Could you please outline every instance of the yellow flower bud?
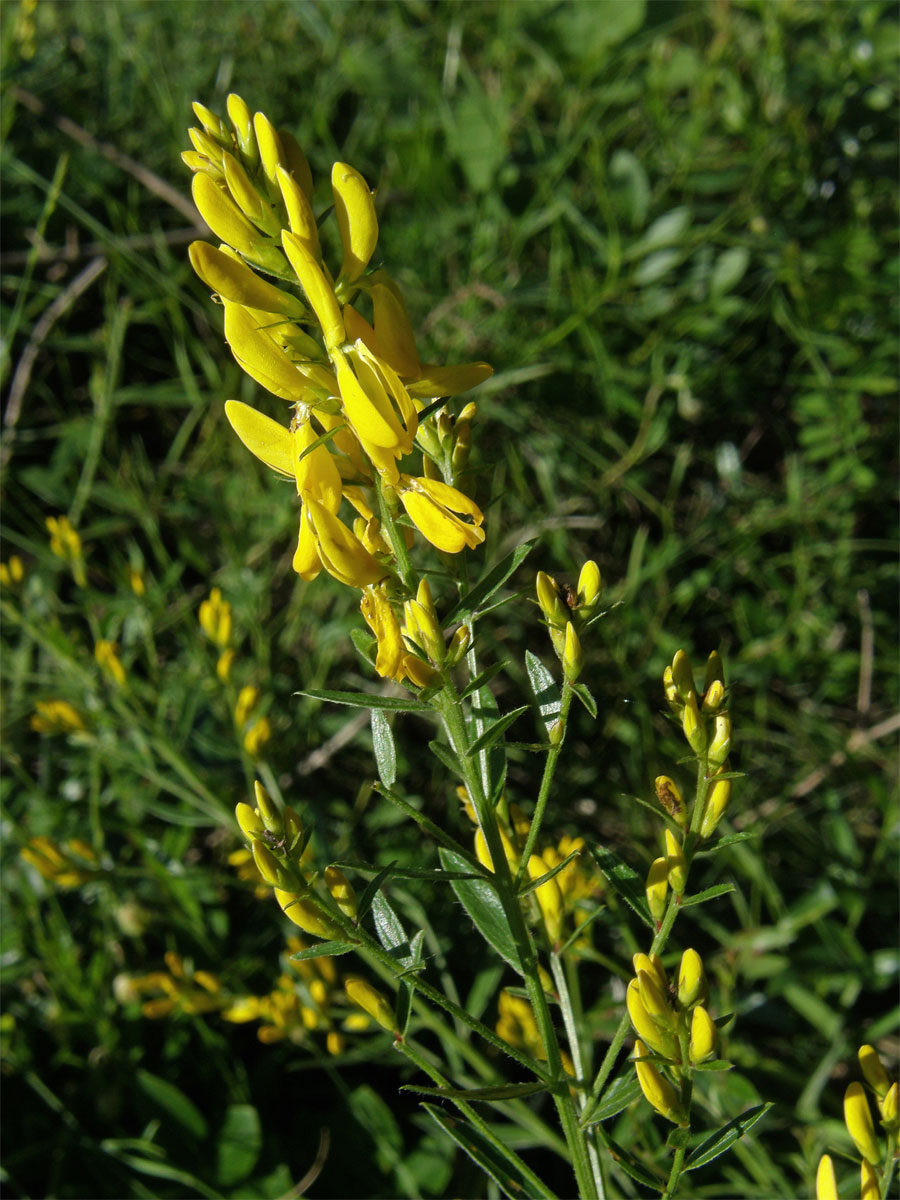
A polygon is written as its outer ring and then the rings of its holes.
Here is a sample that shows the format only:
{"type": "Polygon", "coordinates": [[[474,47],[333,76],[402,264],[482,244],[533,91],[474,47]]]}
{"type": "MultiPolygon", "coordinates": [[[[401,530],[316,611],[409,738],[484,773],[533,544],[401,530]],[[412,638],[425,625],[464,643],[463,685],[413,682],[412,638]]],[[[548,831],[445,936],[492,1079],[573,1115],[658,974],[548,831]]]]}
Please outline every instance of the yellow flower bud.
{"type": "Polygon", "coordinates": [[[680,717],[682,710],[682,705],[675,682],[671,666],[667,666],[664,672],[663,681],[665,696],[666,700],[673,712],[680,717]]]}
{"type": "Polygon", "coordinates": [[[350,920],[355,920],[357,915],[357,903],[355,891],[347,878],[341,870],[335,866],[331,865],[324,870],[324,878],[327,888],[340,909],[350,920]]]}
{"type": "Polygon", "coordinates": [[[7,563],[0,564],[0,585],[7,587],[17,587],[22,581],[24,577],[24,567],[21,558],[17,555],[12,555],[7,563]]]}
{"type": "Polygon", "coordinates": [[[695,688],[693,672],[689,657],[683,650],[679,650],[675,655],[672,662],[672,678],[682,702],[687,703],[691,695],[695,695],[695,688]]]}
{"type": "Polygon", "coordinates": [[[252,685],[246,685],[240,690],[234,711],[234,722],[240,728],[244,727],[258,704],[260,699],[260,691],[252,685]]]}
{"type": "Polygon", "coordinates": [[[468,626],[462,625],[455,632],[448,647],[446,665],[452,667],[458,664],[466,654],[470,641],[470,631],[468,626]]]}
{"type": "Polygon", "coordinates": [[[342,938],[342,930],[310,903],[295,892],[276,888],[274,896],[287,917],[306,933],[328,940],[342,938]]]}
{"type": "Polygon", "coordinates": [[[658,858],[651,864],[646,883],[646,895],[651,914],[657,922],[661,922],[666,908],[668,885],[668,864],[666,858],[658,858]]]}
{"type": "Polygon", "coordinates": [[[723,764],[728,756],[730,750],[732,729],[730,716],[726,710],[717,714],[715,718],[715,727],[714,734],[708,749],[708,759],[710,767],[717,767],[723,764]]]}
{"type": "Polygon", "coordinates": [[[232,93],[226,99],[226,110],[236,135],[238,146],[245,161],[252,165],[258,162],[259,156],[253,129],[252,116],[246,103],[239,95],[232,93]]]}
{"type": "Polygon", "coordinates": [[[637,1040],[635,1046],[635,1064],[638,1080],[644,1096],[656,1111],[668,1120],[678,1125],[684,1125],[687,1119],[679,1096],[673,1086],[647,1057],[647,1048],[641,1040],[637,1040]]]}
{"type": "Polygon", "coordinates": [[[261,836],[265,828],[257,812],[248,804],[241,802],[236,805],[235,814],[238,823],[242,831],[248,839],[261,836]]]}
{"type": "Polygon", "coordinates": [[[844,1117],[848,1131],[860,1154],[873,1165],[877,1165],[881,1158],[881,1152],[876,1138],[869,1104],[862,1084],[854,1081],[846,1089],[844,1101],[844,1117]]]}
{"type": "Polygon", "coordinates": [[[592,616],[599,604],[602,590],[602,580],[599,568],[594,560],[587,560],[582,566],[576,590],[580,614],[583,619],[587,619],[592,616]]]}
{"type": "Polygon", "coordinates": [[[384,996],[363,978],[355,976],[345,976],[344,985],[347,995],[351,1002],[364,1011],[385,1029],[399,1037],[393,1009],[384,996]]]}
{"type": "Polygon", "coordinates": [[[878,1100],[883,1124],[890,1127],[896,1127],[898,1123],[898,1116],[900,1116],[900,1090],[897,1082],[894,1082],[883,1099],[878,1100]]]}
{"type": "Polygon", "coordinates": [[[641,970],[655,977],[658,984],[664,993],[668,986],[666,975],[661,959],[656,954],[649,956],[643,953],[635,953],[632,960],[636,977],[641,970]]]}
{"type": "Polygon", "coordinates": [[[329,1054],[335,1056],[339,1055],[345,1050],[346,1040],[341,1034],[333,1030],[328,1032],[326,1039],[326,1048],[329,1054]]]}
{"type": "Polygon", "coordinates": [[[262,752],[271,737],[271,725],[267,717],[262,716],[247,730],[243,740],[243,745],[246,752],[255,760],[261,757],[262,752]]]}
{"type": "Polygon", "coordinates": [[[832,1158],[826,1154],[820,1158],[816,1175],[816,1200],[838,1200],[838,1192],[836,1178],[832,1158]]]}
{"type": "Polygon", "coordinates": [[[273,802],[265,789],[259,782],[254,781],[254,792],[257,805],[257,811],[266,829],[280,837],[284,834],[284,824],[282,816],[278,808],[273,802]]]}
{"type": "Polygon", "coordinates": [[[326,347],[330,351],[345,342],[345,328],[339,304],[330,285],[316,259],[301,237],[289,231],[282,231],[282,245],[321,327],[326,347]]]}
{"type": "Polygon", "coordinates": [[[217,677],[221,683],[225,684],[229,681],[236,654],[234,650],[229,648],[222,652],[217,661],[216,670],[217,677]]]}
{"type": "Polygon", "coordinates": [[[274,887],[285,889],[291,887],[292,879],[263,841],[254,838],[251,842],[251,847],[255,864],[264,881],[274,887]]]}
{"type": "Polygon", "coordinates": [[[95,645],[95,659],[107,677],[118,686],[124,686],[127,678],[124,666],[117,654],[117,643],[101,639],[95,645]]]}
{"type": "Polygon", "coordinates": [[[691,692],[685,703],[682,719],[682,726],[685,737],[695,754],[700,754],[706,746],[707,739],[705,727],[702,722],[698,708],[696,694],[691,692]]]}
{"type": "Polygon", "coordinates": [[[308,311],[299,299],[265,281],[245,264],[205,242],[195,241],[190,246],[188,252],[193,269],[204,283],[225,300],[271,313],[278,313],[293,319],[303,319],[308,311]]]}
{"type": "Polygon", "coordinates": [[[284,157],[281,143],[277,131],[265,115],[258,111],[254,116],[253,122],[263,170],[270,183],[275,184],[278,164],[284,164],[284,157]]]}
{"type": "Polygon", "coordinates": [[[564,650],[562,662],[566,678],[569,683],[574,683],[578,679],[583,667],[583,653],[581,644],[572,621],[566,623],[564,650]]]}
{"type": "MultiPolygon", "coordinates": [[[[535,895],[542,914],[549,939],[554,946],[558,943],[562,932],[563,910],[563,899],[555,877],[535,889],[535,895]]],[[[529,877],[533,880],[541,877],[548,869],[547,865],[539,855],[531,854],[527,866],[529,877]]]]}
{"type": "Polygon", "coordinates": [[[561,596],[559,588],[555,580],[543,571],[538,571],[536,579],[536,591],[539,604],[550,628],[551,639],[558,656],[562,658],[565,646],[564,630],[569,619],[569,611],[561,596]]]}
{"type": "Polygon", "coordinates": [[[870,1044],[865,1044],[858,1050],[858,1057],[864,1078],[879,1099],[883,1099],[886,1095],[891,1086],[891,1081],[875,1049],[870,1044]]]}
{"type": "Polygon", "coordinates": [[[864,1159],[861,1164],[860,1189],[860,1200],[881,1200],[881,1190],[879,1178],[873,1167],[864,1159]]]}
{"type": "Polygon", "coordinates": [[[667,828],[665,832],[666,852],[666,859],[668,866],[668,881],[674,893],[678,896],[683,894],[687,880],[687,864],[680,844],[671,829],[667,828]]]}
{"type": "Polygon", "coordinates": [[[686,828],[688,823],[688,817],[681,791],[671,778],[664,776],[658,776],[655,781],[655,790],[658,801],[666,811],[682,828],[686,828]]]}
{"type": "Polygon", "coordinates": [[[333,165],[331,178],[335,212],[344,253],[340,276],[350,282],[356,280],[366,268],[373,253],[378,239],[378,227],[373,195],[360,173],[346,164],[337,162],[333,165]]]}
{"type": "Polygon", "coordinates": [[[688,1009],[697,1004],[705,1004],[708,997],[708,985],[702,961],[698,953],[692,949],[688,949],[683,952],[679,970],[677,991],[678,1003],[682,1009],[688,1009]]]}
{"type": "Polygon", "coordinates": [[[702,709],[703,713],[714,713],[720,708],[725,698],[725,694],[724,685],[718,680],[714,680],[707,690],[703,698],[702,709]]]}
{"type": "Polygon", "coordinates": [[[222,592],[217,586],[211,590],[209,597],[201,603],[198,612],[198,618],[202,631],[220,648],[226,647],[231,640],[232,628],[232,612],[230,604],[222,598],[222,592]]]}
{"type": "Polygon", "coordinates": [[[696,1064],[709,1057],[714,1051],[717,1041],[717,1030],[715,1024],[706,1009],[699,1004],[692,1012],[690,1043],[690,1054],[691,1062],[696,1064]]]}
{"type": "Polygon", "coordinates": [[[730,801],[732,789],[732,779],[725,779],[714,782],[708,794],[700,829],[700,836],[705,839],[711,836],[725,812],[730,801]]]}
{"type": "Polygon", "coordinates": [[[197,118],[209,135],[223,146],[230,146],[231,142],[230,133],[222,120],[214,113],[199,101],[193,101],[192,108],[197,118]]]}
{"type": "Polygon", "coordinates": [[[672,1032],[674,1028],[674,1014],[668,1000],[666,992],[660,985],[655,972],[638,969],[637,976],[640,998],[646,1012],[664,1031],[672,1032]]]}
{"type": "Polygon", "coordinates": [[[636,1033],[655,1051],[664,1057],[677,1061],[679,1054],[677,1043],[672,1035],[656,1022],[647,1010],[642,999],[639,979],[632,979],[626,989],[626,1005],[629,1016],[636,1033]]]}

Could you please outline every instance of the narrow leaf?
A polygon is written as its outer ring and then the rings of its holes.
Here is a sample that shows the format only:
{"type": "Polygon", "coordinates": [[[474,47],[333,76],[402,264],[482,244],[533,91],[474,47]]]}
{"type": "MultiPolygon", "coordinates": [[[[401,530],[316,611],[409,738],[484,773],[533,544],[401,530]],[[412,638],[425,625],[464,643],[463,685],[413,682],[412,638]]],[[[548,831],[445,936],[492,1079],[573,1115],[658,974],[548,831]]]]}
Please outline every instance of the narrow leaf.
{"type": "Polygon", "coordinates": [[[735,885],[732,883],[725,883],[712,886],[700,892],[690,896],[683,897],[681,901],[681,907],[684,908],[703,903],[714,898],[731,892],[735,890],[735,885]]]}
{"type": "Polygon", "coordinates": [[[506,660],[495,663],[481,672],[467,684],[460,694],[460,699],[465,699],[486,684],[506,666],[506,660]]]}
{"type": "Polygon", "coordinates": [[[561,710],[561,696],[558,684],[551,673],[531,651],[526,650],[525,657],[526,671],[539,707],[540,714],[547,732],[557,719],[561,710]]]}
{"type": "Polygon", "coordinates": [[[705,1165],[729,1149],[743,1134],[747,1132],[773,1107],[773,1102],[766,1102],[748,1110],[717,1131],[697,1148],[685,1163],[684,1171],[693,1170],[705,1165]]]}
{"type": "Polygon", "coordinates": [[[580,855],[580,849],[576,849],[569,854],[561,861],[534,880],[531,880],[520,889],[519,893],[520,897],[524,896],[542,886],[565,868],[572,860],[580,855]]]}
{"type": "Polygon", "coordinates": [[[584,683],[573,684],[573,691],[584,707],[594,720],[597,718],[598,712],[596,701],[584,683]]]}
{"type": "Polygon", "coordinates": [[[386,879],[392,872],[397,860],[396,859],[379,871],[376,875],[367,885],[357,903],[357,921],[361,922],[367,914],[377,893],[386,879]]]}
{"type": "Polygon", "coordinates": [[[628,1151],[607,1135],[602,1125],[594,1126],[600,1139],[609,1151],[617,1166],[638,1182],[656,1192],[661,1192],[664,1187],[664,1179],[655,1175],[645,1167],[628,1151]]]}
{"type": "Polygon", "coordinates": [[[548,1090],[546,1084],[538,1081],[515,1083],[469,1089],[464,1089],[420,1086],[416,1085],[403,1085],[399,1090],[440,1098],[462,1099],[468,1101],[487,1101],[520,1098],[548,1090]]]}
{"type": "Polygon", "coordinates": [[[590,1124],[609,1119],[617,1114],[629,1105],[641,1095],[641,1090],[636,1074],[633,1070],[629,1070],[612,1081],[603,1093],[602,1097],[591,1118],[590,1124]]]}
{"type": "Polygon", "coordinates": [[[525,705],[511,711],[503,716],[486,728],[470,747],[467,752],[469,756],[473,756],[481,751],[495,744],[502,736],[505,730],[523,713],[529,708],[525,705]]]}
{"type": "Polygon", "coordinates": [[[432,712],[432,707],[413,698],[390,697],[373,694],[328,690],[302,690],[292,694],[360,708],[402,712],[432,712]]]}
{"type": "MultiPolygon", "coordinates": [[[[491,884],[484,879],[469,881],[456,880],[451,883],[454,892],[475,925],[485,939],[517,972],[522,973],[521,961],[499,898],[491,884]]],[[[457,871],[465,870],[468,864],[459,855],[442,848],[438,851],[442,866],[447,869],[457,871]]]]}
{"type": "Polygon", "coordinates": [[[373,897],[372,910],[377,936],[386,950],[405,966],[411,966],[413,962],[410,941],[399,918],[381,891],[373,897]]]}
{"type": "Polygon", "coordinates": [[[383,711],[374,707],[371,711],[371,721],[374,753],[379,776],[383,784],[389,788],[393,786],[396,778],[396,752],[393,736],[388,720],[383,711]]]}
{"type": "Polygon", "coordinates": [[[651,929],[656,929],[647,907],[644,884],[635,871],[609,849],[598,843],[591,851],[602,874],[613,889],[651,929]]]}
{"type": "Polygon", "coordinates": [[[475,611],[506,582],[531,551],[535,543],[529,542],[518,546],[498,564],[479,580],[467,594],[460,598],[458,603],[446,618],[445,625],[460,621],[462,617],[475,611]]]}
{"type": "Polygon", "coordinates": [[[320,957],[337,957],[355,950],[358,946],[342,941],[334,940],[316,944],[289,956],[292,960],[299,961],[320,957]]]}
{"type": "Polygon", "coordinates": [[[462,769],[453,752],[450,747],[443,743],[436,740],[433,740],[428,743],[428,748],[449,771],[461,780],[464,778],[462,769]]]}

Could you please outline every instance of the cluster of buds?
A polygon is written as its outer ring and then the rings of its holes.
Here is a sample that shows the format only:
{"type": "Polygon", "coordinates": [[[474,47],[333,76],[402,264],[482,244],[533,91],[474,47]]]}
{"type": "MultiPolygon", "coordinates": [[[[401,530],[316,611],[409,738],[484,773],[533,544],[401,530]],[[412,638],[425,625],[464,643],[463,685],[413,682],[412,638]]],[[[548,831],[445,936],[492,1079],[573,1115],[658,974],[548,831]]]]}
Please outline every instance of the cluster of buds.
{"type": "MultiPolygon", "coordinates": [[[[567,917],[574,926],[590,911],[602,887],[600,873],[584,871],[581,853],[585,847],[584,839],[563,836],[556,847],[552,845],[529,855],[525,870],[530,881],[538,880],[569,858],[565,866],[531,892],[536,905],[534,916],[543,926],[551,945],[555,947],[561,944],[567,917]]],[[[519,871],[531,823],[519,806],[503,797],[496,810],[500,838],[511,873],[515,876],[519,871]]],[[[479,862],[489,871],[494,872],[494,866],[484,833],[479,825],[474,834],[474,848],[479,862]]],[[[457,792],[473,825],[479,823],[465,787],[459,787],[457,792]]]]}
{"type": "Polygon", "coordinates": [[[96,851],[89,843],[79,838],[71,839],[63,845],[45,836],[34,836],[20,851],[20,857],[34,867],[44,879],[63,889],[79,887],[103,875],[96,851]]]}
{"type": "MultiPolygon", "coordinates": [[[[881,1176],[890,1169],[889,1162],[895,1150],[900,1129],[900,1088],[897,1081],[892,1081],[874,1048],[866,1043],[859,1048],[858,1057],[864,1082],[854,1081],[848,1085],[844,1098],[844,1115],[846,1128],[861,1157],[860,1178],[860,1200],[880,1200],[883,1193],[881,1176]],[[868,1094],[874,1099],[884,1136],[883,1143],[876,1133],[868,1094]]],[[[816,1200],[838,1200],[838,1189],[832,1157],[825,1153],[818,1164],[816,1183],[816,1200]]]]}
{"type": "Polygon", "coordinates": [[[549,629],[552,645],[562,665],[566,681],[571,684],[577,681],[583,666],[583,654],[579,635],[597,613],[602,591],[602,582],[599,569],[593,560],[587,560],[581,569],[576,589],[560,586],[554,578],[542,571],[537,573],[536,588],[538,602],[549,629]]]}
{"type": "Polygon", "coordinates": [[[257,687],[248,684],[240,689],[233,713],[236,730],[241,738],[244,749],[254,760],[258,759],[271,736],[271,725],[266,715],[256,715],[262,695],[257,687]]]}
{"type": "Polygon", "coordinates": [[[76,584],[83,588],[86,584],[86,577],[83,550],[80,536],[66,515],[46,517],[46,527],[50,535],[50,550],[56,556],[69,564],[76,584]]]}
{"type": "Polygon", "coordinates": [[[20,557],[14,554],[4,563],[0,563],[0,587],[11,589],[16,589],[20,587],[24,579],[25,572],[24,565],[20,557]]]}
{"type": "MultiPolygon", "coordinates": [[[[295,810],[289,806],[279,809],[258,781],[255,785],[256,808],[241,801],[235,808],[236,819],[249,844],[255,865],[263,881],[274,889],[276,900],[288,918],[307,934],[328,940],[342,937],[341,927],[328,915],[328,906],[313,888],[317,877],[310,863],[309,836],[295,810]]],[[[350,920],[356,920],[357,908],[355,892],[345,875],[336,866],[328,866],[322,874],[332,904],[350,920]]]]}
{"type": "Polygon", "coordinates": [[[364,589],[360,611],[376,639],[376,672],[401,684],[405,679],[417,688],[426,688],[440,682],[442,672],[458,664],[467,650],[470,636],[468,627],[463,625],[458,628],[448,643],[437,614],[428,581],[421,579],[414,598],[405,600],[402,605],[403,621],[402,625],[392,602],[390,582],[385,581],[364,589]]]}
{"type": "Polygon", "coordinates": [[[177,953],[170,951],[164,955],[167,971],[155,971],[142,976],[119,975],[113,982],[113,989],[116,999],[123,1004],[140,1000],[142,1013],[146,1018],[159,1019],[176,1013],[195,1014],[219,1011],[225,1002],[222,986],[217,976],[202,970],[195,970],[177,953]]]}
{"type": "Polygon", "coordinates": [[[226,404],[226,415],[244,445],[272,469],[294,480],[300,501],[300,532],[292,566],[303,579],[313,580],[323,568],[345,585],[364,589],[396,573],[394,546],[381,536],[377,493],[392,515],[403,510],[414,527],[438,549],[450,555],[483,542],[482,515],[474,501],[456,487],[456,463],[463,461],[468,434],[447,437],[434,411],[420,422],[420,412],[483,381],[492,371],[486,363],[473,363],[454,368],[422,364],[400,288],[384,270],[369,267],[379,238],[374,196],[364,178],[351,166],[337,161],[332,168],[330,202],[337,224],[342,256],[336,275],[325,262],[315,213],[313,175],[297,141],[232,93],[227,100],[228,124],[199,103],[193,106],[201,127],[189,131],[194,148],[182,156],[194,174],[192,194],[201,214],[221,243],[219,248],[197,241],[190,248],[191,265],[223,303],[225,335],[240,366],[265,389],[293,406],[288,427],[235,400],[226,404]],[[417,443],[428,464],[420,476],[401,471],[399,465],[417,443]],[[337,513],[345,500],[363,517],[363,527],[351,529],[337,513]],[[356,306],[367,305],[371,321],[356,306]]]}
{"type": "Polygon", "coordinates": [[[118,687],[124,687],[127,681],[125,668],[118,654],[118,646],[116,642],[103,639],[96,641],[95,650],[95,659],[105,676],[118,687]]]}
{"type": "Polygon", "coordinates": [[[731,778],[715,779],[729,774],[728,758],[731,746],[732,728],[730,714],[725,707],[726,697],[722,658],[716,650],[707,659],[703,693],[697,694],[691,661],[683,650],[678,650],[670,665],[665,668],[663,679],[666,699],[672,712],[681,725],[685,737],[693,753],[703,765],[711,781],[702,814],[692,814],[687,811],[680,790],[670,778],[661,775],[656,781],[657,797],[670,816],[684,829],[689,825],[703,839],[709,838],[714,832],[730,801],[732,786],[731,778]]]}
{"type": "Polygon", "coordinates": [[[29,723],[35,732],[46,735],[81,732],[87,728],[83,716],[67,701],[60,698],[44,701],[37,701],[29,723]]]}
{"type": "MultiPolygon", "coordinates": [[[[529,1001],[523,995],[515,994],[504,988],[500,991],[498,999],[498,1018],[495,1028],[498,1035],[507,1043],[530,1054],[536,1061],[547,1061],[547,1053],[529,1001]]],[[[561,1057],[564,1070],[570,1076],[575,1077],[575,1071],[571,1058],[565,1050],[561,1050],[561,1057]]],[[[553,991],[548,980],[545,985],[545,991],[553,991]]]]}
{"type": "Polygon", "coordinates": [[[350,1014],[339,1027],[336,1023],[334,1012],[341,982],[333,957],[323,956],[299,961],[291,957],[307,948],[307,943],[292,935],[287,940],[287,953],[285,967],[271,992],[264,995],[247,995],[232,1001],[221,1013],[222,1018],[233,1023],[259,1022],[257,1038],[266,1045],[286,1039],[299,1044],[308,1042],[311,1035],[325,1033],[327,1052],[333,1055],[341,1054],[345,1047],[345,1031],[357,1032],[368,1028],[371,1022],[357,1014],[350,1014]]]}
{"type": "Polygon", "coordinates": [[[644,1095],[658,1113],[676,1124],[687,1125],[687,1110],[682,1083],[693,1067],[709,1059],[718,1044],[716,1026],[707,1009],[708,987],[702,961],[696,951],[689,949],[683,953],[676,982],[670,985],[661,962],[657,955],[636,954],[633,960],[635,976],[628,985],[626,996],[627,1009],[636,1034],[635,1057],[637,1076],[644,1095]],[[675,1086],[666,1073],[671,1074],[680,1086],[675,1086]]]}
{"type": "Polygon", "coordinates": [[[220,588],[213,587],[208,598],[201,603],[198,612],[198,619],[202,630],[219,651],[219,657],[217,663],[217,675],[223,684],[229,680],[235,654],[232,644],[233,630],[233,618],[231,605],[224,599],[220,588]]]}

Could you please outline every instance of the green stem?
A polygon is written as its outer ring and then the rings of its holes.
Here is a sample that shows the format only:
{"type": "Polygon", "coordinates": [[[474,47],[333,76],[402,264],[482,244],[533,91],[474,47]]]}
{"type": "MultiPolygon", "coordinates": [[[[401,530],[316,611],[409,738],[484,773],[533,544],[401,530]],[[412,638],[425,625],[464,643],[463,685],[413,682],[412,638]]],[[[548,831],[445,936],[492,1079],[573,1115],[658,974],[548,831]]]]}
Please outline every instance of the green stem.
{"type": "Polygon", "coordinates": [[[555,1087],[552,1094],[571,1155],[579,1193],[583,1200],[596,1200],[598,1194],[595,1186],[584,1133],[579,1124],[576,1110],[565,1080],[557,1037],[539,975],[537,957],[532,939],[528,930],[503,846],[495,812],[489,801],[479,772],[475,770],[468,752],[468,738],[459,695],[449,678],[443,690],[435,699],[435,705],[443,720],[450,743],[456,755],[493,864],[493,882],[517,950],[529,998],[555,1087]]]}
{"type": "Polygon", "coordinates": [[[568,715],[574,694],[571,685],[566,681],[563,686],[559,720],[563,732],[558,744],[550,747],[546,757],[543,775],[537,801],[516,878],[516,889],[520,887],[527,869],[527,864],[537,842],[560,754],[564,743],[568,715]]]}
{"type": "Polygon", "coordinates": [[[683,1166],[686,1154],[686,1147],[678,1147],[675,1152],[669,1176],[664,1193],[660,1200],[671,1200],[674,1194],[683,1166]]]}

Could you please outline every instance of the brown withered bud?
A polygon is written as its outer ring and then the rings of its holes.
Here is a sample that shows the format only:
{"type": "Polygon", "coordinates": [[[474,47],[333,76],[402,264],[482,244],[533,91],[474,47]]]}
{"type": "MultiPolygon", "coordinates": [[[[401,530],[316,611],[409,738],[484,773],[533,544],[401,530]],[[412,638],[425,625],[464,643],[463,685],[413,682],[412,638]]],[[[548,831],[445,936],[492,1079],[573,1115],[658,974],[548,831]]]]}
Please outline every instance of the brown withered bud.
{"type": "Polygon", "coordinates": [[[656,777],[655,784],[656,795],[660,804],[673,819],[683,828],[687,827],[688,818],[681,792],[673,780],[665,776],[656,777]]]}

